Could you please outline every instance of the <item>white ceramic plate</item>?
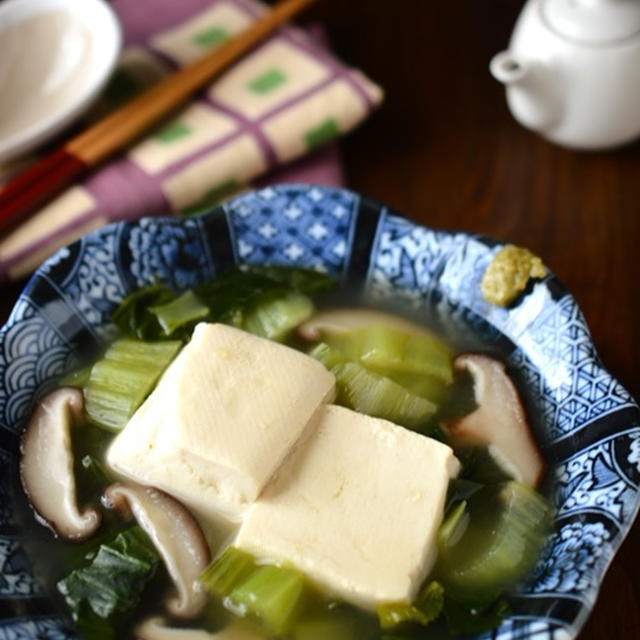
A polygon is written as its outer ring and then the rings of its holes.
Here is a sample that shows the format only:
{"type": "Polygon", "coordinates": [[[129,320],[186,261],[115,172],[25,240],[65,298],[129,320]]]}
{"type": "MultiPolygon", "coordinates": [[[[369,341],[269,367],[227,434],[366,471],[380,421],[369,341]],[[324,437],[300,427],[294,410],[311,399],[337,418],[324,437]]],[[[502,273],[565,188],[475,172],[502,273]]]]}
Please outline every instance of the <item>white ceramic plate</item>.
{"type": "Polygon", "coordinates": [[[58,133],[86,110],[106,83],[117,62],[122,40],[120,25],[115,14],[108,4],[102,0],[8,0],[0,4],[0,93],[3,97],[0,103],[0,161],[7,161],[39,145],[58,133]]]}

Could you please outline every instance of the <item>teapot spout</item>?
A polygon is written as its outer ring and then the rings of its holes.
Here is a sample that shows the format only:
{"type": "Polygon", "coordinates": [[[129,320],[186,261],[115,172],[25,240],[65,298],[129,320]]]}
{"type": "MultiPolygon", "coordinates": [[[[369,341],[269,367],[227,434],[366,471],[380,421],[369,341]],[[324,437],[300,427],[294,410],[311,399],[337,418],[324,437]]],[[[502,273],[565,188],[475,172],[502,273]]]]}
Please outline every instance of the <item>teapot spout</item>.
{"type": "Polygon", "coordinates": [[[512,55],[510,51],[506,50],[495,55],[490,62],[490,72],[498,81],[506,85],[512,84],[521,80],[528,74],[528,67],[519,61],[512,55]]]}
{"type": "Polygon", "coordinates": [[[537,64],[523,63],[508,50],[495,54],[490,63],[490,71],[495,78],[506,86],[507,100],[512,114],[520,123],[526,127],[544,134],[549,133],[558,124],[562,117],[563,107],[562,93],[558,84],[558,80],[552,70],[537,64]]]}

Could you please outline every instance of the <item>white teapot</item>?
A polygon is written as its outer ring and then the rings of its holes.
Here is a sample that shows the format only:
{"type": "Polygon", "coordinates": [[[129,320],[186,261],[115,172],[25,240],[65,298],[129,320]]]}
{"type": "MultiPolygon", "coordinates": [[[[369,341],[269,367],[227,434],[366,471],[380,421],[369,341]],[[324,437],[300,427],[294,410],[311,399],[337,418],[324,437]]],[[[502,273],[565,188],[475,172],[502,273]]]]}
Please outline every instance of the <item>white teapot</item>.
{"type": "Polygon", "coordinates": [[[565,146],[581,149],[604,149],[627,143],[640,135],[640,0],[528,0],[518,20],[508,49],[494,56],[490,64],[490,70],[494,77],[506,85],[507,102],[514,117],[522,124],[550,140],[565,146]]]}

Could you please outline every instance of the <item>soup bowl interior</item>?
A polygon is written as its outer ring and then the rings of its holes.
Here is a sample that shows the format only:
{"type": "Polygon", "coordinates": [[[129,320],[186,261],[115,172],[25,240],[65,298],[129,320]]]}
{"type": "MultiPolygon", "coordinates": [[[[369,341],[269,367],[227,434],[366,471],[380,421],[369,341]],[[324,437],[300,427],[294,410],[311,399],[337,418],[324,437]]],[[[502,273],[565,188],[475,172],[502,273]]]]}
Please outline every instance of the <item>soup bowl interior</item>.
{"type": "Polygon", "coordinates": [[[498,352],[521,383],[537,439],[549,466],[543,489],[556,508],[554,530],[531,577],[512,600],[513,613],[494,633],[478,634],[477,638],[542,640],[575,638],[593,606],[604,572],[631,525],[638,509],[640,476],[640,412],[630,395],[602,368],[578,305],[553,274],[534,284],[507,309],[487,304],[480,291],[480,279],[501,244],[480,236],[432,230],[416,224],[378,204],[349,191],[301,185],[283,185],[240,196],[202,217],[187,219],[149,219],[113,225],[93,233],[54,255],[34,274],[0,334],[0,591],[4,608],[0,611],[0,637],[75,638],[57,603],[43,591],[36,559],[27,556],[23,543],[25,507],[16,471],[20,434],[35,399],[51,388],[59,374],[74,368],[86,354],[96,353],[116,335],[109,313],[131,291],[159,280],[180,289],[211,279],[235,264],[274,264],[310,267],[334,274],[353,297],[365,291],[368,298],[384,302],[403,300],[414,316],[428,315],[453,336],[469,336],[489,352],[498,352]]]}

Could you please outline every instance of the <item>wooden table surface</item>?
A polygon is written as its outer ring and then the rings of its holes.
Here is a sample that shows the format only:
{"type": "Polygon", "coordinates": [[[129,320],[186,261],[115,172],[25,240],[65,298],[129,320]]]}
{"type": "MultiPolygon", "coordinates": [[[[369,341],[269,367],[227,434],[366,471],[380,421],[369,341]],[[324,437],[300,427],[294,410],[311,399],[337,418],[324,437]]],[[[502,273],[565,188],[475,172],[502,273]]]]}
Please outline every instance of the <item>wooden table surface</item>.
{"type": "MultiPolygon", "coordinates": [[[[521,3],[505,0],[486,2],[432,2],[428,0],[326,0],[310,17],[325,19],[334,47],[344,59],[364,70],[385,88],[387,96],[383,108],[342,144],[348,185],[431,227],[477,232],[519,245],[525,245],[542,258],[573,293],[585,314],[596,346],[606,366],[636,398],[640,398],[640,302],[638,283],[640,272],[640,143],[609,153],[578,153],[553,146],[516,124],[507,112],[503,89],[487,73],[490,56],[505,47],[521,3]]],[[[608,572],[593,613],[580,636],[580,640],[638,640],[640,634],[640,526],[637,522],[608,572]]],[[[5,320],[22,283],[2,287],[0,294],[0,323],[5,320]]]]}

